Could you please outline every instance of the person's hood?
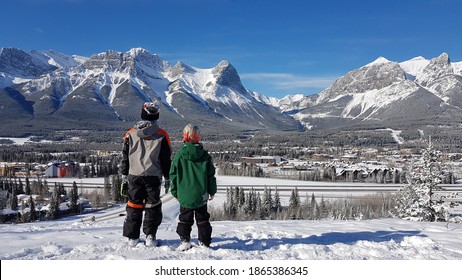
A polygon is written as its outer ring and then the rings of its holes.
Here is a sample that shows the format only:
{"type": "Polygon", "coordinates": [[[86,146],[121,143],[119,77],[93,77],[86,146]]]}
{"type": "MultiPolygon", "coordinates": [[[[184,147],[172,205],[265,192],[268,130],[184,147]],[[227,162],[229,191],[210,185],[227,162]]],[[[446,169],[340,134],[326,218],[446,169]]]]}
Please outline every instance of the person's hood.
{"type": "Polygon", "coordinates": [[[198,143],[187,142],[185,143],[184,143],[181,150],[182,150],[182,156],[187,159],[193,161],[203,161],[204,159],[205,151],[203,148],[202,144],[198,143]]]}
{"type": "Polygon", "coordinates": [[[140,121],[135,124],[135,128],[137,131],[137,135],[141,138],[146,138],[150,137],[154,134],[159,130],[159,126],[158,126],[157,122],[147,121],[140,121]]]}

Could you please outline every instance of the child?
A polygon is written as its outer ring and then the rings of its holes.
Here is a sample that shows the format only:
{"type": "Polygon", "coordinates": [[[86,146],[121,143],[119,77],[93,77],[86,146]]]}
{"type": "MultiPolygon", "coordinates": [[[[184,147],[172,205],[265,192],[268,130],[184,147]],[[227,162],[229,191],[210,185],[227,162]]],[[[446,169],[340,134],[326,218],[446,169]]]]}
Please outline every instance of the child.
{"type": "Polygon", "coordinates": [[[160,189],[162,177],[167,181],[171,164],[171,154],[170,139],[168,133],[164,130],[159,128],[157,123],[160,108],[158,102],[147,102],[142,105],[141,116],[142,121],[136,123],[134,127],[127,132],[123,141],[123,157],[119,171],[122,175],[124,184],[128,183],[127,195],[128,199],[127,206],[127,215],[123,227],[123,236],[128,237],[128,243],[130,247],[135,247],[139,241],[141,227],[143,224],[143,231],[146,235],[145,245],[148,247],[153,247],[157,246],[156,234],[163,217],[162,212],[162,205],[160,197],[160,189]]]}
{"type": "Polygon", "coordinates": [[[191,248],[190,239],[190,235],[195,218],[198,229],[199,246],[209,247],[211,242],[212,228],[209,221],[210,215],[207,210],[207,201],[212,200],[217,190],[215,174],[215,170],[212,159],[208,153],[200,142],[200,133],[198,127],[188,124],[183,131],[183,145],[174,157],[170,170],[171,190],[171,194],[180,202],[180,209],[179,222],[177,228],[177,232],[180,238],[181,243],[177,250],[183,251],[191,248]]]}

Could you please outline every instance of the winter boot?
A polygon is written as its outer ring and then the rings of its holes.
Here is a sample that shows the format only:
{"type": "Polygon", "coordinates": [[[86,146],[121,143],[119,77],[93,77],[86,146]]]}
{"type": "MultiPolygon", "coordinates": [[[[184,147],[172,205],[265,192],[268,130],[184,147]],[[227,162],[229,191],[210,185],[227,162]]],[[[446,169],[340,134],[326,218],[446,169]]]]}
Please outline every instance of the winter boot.
{"type": "Polygon", "coordinates": [[[189,250],[192,246],[190,242],[188,241],[182,241],[178,248],[177,247],[177,251],[184,251],[189,250]]]}
{"type": "Polygon", "coordinates": [[[138,244],[139,240],[139,238],[135,238],[137,239],[129,239],[128,244],[130,247],[134,247],[138,244]]]}
{"type": "Polygon", "coordinates": [[[199,247],[205,248],[209,248],[210,246],[210,244],[206,244],[201,241],[199,241],[198,244],[199,247]]]}
{"type": "Polygon", "coordinates": [[[149,235],[146,237],[145,246],[148,247],[156,247],[158,245],[158,241],[152,236],[154,235],[149,235]]]}

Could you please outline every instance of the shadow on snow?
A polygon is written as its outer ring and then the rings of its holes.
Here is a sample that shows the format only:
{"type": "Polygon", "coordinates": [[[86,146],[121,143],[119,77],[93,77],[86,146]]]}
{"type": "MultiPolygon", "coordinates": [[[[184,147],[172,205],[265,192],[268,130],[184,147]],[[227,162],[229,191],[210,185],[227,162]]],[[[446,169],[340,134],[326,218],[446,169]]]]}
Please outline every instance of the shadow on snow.
{"type": "Polygon", "coordinates": [[[361,232],[336,232],[324,233],[320,235],[314,235],[303,238],[277,238],[255,239],[221,238],[213,238],[212,243],[212,247],[216,244],[218,249],[241,249],[246,251],[257,250],[264,250],[272,248],[276,246],[291,245],[298,245],[302,244],[307,245],[331,245],[339,243],[350,245],[352,245],[359,241],[377,242],[384,242],[393,241],[398,243],[403,241],[404,237],[418,236],[419,237],[427,237],[419,231],[377,231],[375,232],[363,231],[361,232]]]}

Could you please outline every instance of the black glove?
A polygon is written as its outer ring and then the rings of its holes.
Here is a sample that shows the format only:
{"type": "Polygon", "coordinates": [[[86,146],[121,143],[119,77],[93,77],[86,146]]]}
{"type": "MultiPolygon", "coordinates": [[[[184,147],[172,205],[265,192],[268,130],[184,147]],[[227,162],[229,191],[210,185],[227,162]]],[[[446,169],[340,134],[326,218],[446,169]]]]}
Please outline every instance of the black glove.
{"type": "Polygon", "coordinates": [[[165,194],[167,194],[169,192],[170,184],[170,180],[165,180],[164,183],[165,194]]]}

